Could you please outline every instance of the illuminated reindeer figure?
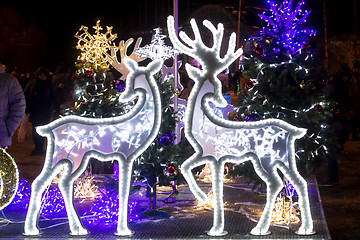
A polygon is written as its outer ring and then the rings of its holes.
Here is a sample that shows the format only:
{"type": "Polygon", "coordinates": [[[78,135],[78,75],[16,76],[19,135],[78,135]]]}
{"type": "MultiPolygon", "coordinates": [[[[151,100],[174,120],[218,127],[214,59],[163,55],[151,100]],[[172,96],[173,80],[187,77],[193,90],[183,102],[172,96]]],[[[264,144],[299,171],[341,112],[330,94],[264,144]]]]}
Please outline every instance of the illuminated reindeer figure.
{"type": "Polygon", "coordinates": [[[148,148],[155,138],[160,128],[161,116],[161,105],[159,89],[153,75],[161,69],[163,63],[160,59],[149,63],[147,67],[139,67],[135,60],[128,58],[123,61],[130,72],[128,76],[126,90],[122,93],[120,101],[128,101],[138,97],[136,105],[127,113],[117,117],[97,119],[74,116],[67,116],[54,121],[47,125],[36,128],[41,136],[46,136],[48,141],[47,150],[44,166],[42,171],[32,184],[31,197],[25,222],[25,235],[36,235],[41,234],[37,225],[41,203],[42,194],[54,177],[60,173],[59,188],[63,196],[68,216],[70,228],[72,235],[80,235],[87,234],[87,230],[82,225],[73,204],[73,183],[85,170],[91,157],[103,161],[117,160],[119,165],[119,215],[116,235],[130,235],[131,232],[128,227],[128,200],[133,161],[148,148]]]}
{"type": "Polygon", "coordinates": [[[195,82],[189,98],[185,115],[185,135],[195,150],[195,153],[182,164],[181,171],[195,197],[203,203],[207,203],[207,196],[197,184],[191,171],[193,168],[206,163],[210,163],[212,174],[212,184],[214,215],[213,226],[207,234],[216,236],[228,234],[224,230],[223,186],[224,166],[226,162],[240,163],[251,161],[257,174],[267,185],[267,202],[262,215],[256,227],[251,230],[251,234],[258,235],[268,235],[272,211],[277,195],[283,187],[282,180],[278,173],[279,169],[293,185],[299,196],[299,201],[302,217],[302,224],[297,233],[305,235],[313,234],[313,224],[310,209],[306,182],[299,174],[296,165],[294,145],[295,140],[305,135],[305,129],[295,127],[283,121],[276,119],[270,119],[254,122],[235,122],[221,119],[215,115],[209,105],[210,101],[217,106],[224,107],[226,102],[221,93],[221,83],[217,76],[242,54],[242,49],[235,50],[235,32],[230,36],[229,45],[227,53],[223,58],[219,57],[224,28],[222,24],[218,24],[217,28],[207,20],[203,21],[204,26],[210,30],[213,35],[213,45],[210,49],[202,41],[199,29],[194,19],[190,21],[194,34],[194,40],[190,39],[183,31],[178,34],[184,44],[180,41],[175,33],[173,16],[169,16],[167,22],[170,38],[174,46],[182,52],[198,60],[202,67],[203,71],[187,64],[186,69],[189,75],[195,82]]]}

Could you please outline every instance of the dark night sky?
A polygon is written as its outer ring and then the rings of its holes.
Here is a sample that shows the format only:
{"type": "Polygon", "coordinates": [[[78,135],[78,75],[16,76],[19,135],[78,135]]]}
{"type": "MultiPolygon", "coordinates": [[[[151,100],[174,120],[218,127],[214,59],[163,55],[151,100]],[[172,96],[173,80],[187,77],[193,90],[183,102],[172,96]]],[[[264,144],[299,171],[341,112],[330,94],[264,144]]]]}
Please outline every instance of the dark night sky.
{"type": "MultiPolygon", "coordinates": [[[[0,37],[9,36],[2,33],[6,27],[9,29],[17,28],[17,30],[10,30],[17,34],[25,31],[23,29],[35,28],[35,33],[39,32],[39,36],[45,38],[44,44],[49,50],[44,55],[47,60],[46,65],[53,68],[58,63],[63,62],[69,65],[73,63],[78,52],[74,48],[77,40],[73,37],[82,24],[89,27],[95,25],[96,20],[100,18],[102,27],[107,25],[115,27],[113,32],[118,34],[118,39],[114,41],[117,43],[120,39],[126,39],[130,37],[137,37],[139,33],[150,30],[158,26],[165,27],[167,15],[172,14],[172,0],[144,0],[118,1],[114,2],[106,1],[101,1],[97,4],[91,1],[74,1],[68,2],[64,1],[46,2],[48,3],[31,1],[5,4],[0,3],[0,27],[0,37]]],[[[353,33],[353,12],[354,0],[346,0],[342,1],[330,0],[326,0],[328,19],[328,34],[353,33]]],[[[179,0],[179,10],[180,24],[187,21],[191,14],[198,8],[205,4],[216,3],[231,5],[238,9],[238,0],[179,0]]],[[[305,8],[312,11],[308,23],[318,30],[319,35],[323,36],[323,0],[306,0],[305,8]]],[[[247,6],[254,6],[267,7],[266,0],[242,0],[243,4],[243,9],[247,6]]],[[[9,55],[0,56],[0,61],[7,63],[7,59],[2,59],[9,55]]],[[[5,41],[0,39],[0,44],[5,41]]],[[[42,40],[32,40],[38,42],[42,40]]]]}

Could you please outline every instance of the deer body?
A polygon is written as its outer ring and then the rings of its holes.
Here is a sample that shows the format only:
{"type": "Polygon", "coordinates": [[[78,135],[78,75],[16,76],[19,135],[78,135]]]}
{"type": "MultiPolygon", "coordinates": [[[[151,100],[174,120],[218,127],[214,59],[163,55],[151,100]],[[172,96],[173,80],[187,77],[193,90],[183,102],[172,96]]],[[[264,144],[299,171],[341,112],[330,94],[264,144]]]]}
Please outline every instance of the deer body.
{"type": "Polygon", "coordinates": [[[299,195],[299,203],[302,215],[302,224],[297,233],[306,235],[314,233],[308,197],[306,181],[297,172],[294,147],[295,141],[306,133],[305,129],[298,128],[278,119],[270,119],[254,122],[234,122],[222,119],[215,115],[209,105],[209,101],[219,107],[223,107],[227,104],[221,93],[221,82],[216,76],[242,54],[242,50],[238,49],[235,53],[235,33],[230,36],[228,53],[221,59],[220,54],[220,48],[223,35],[223,27],[220,23],[217,28],[206,20],[202,23],[212,32],[214,45],[211,49],[202,43],[199,30],[194,19],[190,21],[195,37],[193,41],[184,32],[180,32],[179,36],[187,45],[179,41],[175,33],[173,19],[170,15],[168,21],[169,37],[176,48],[182,52],[198,60],[203,67],[203,71],[186,64],[186,70],[195,83],[189,98],[185,115],[185,135],[196,152],[182,164],[181,170],[191,190],[197,199],[204,203],[207,202],[207,196],[196,183],[191,170],[196,167],[207,163],[211,164],[214,214],[213,226],[207,234],[218,236],[228,234],[224,229],[223,188],[224,168],[225,162],[240,163],[251,161],[257,174],[267,185],[267,202],[262,215],[257,225],[250,232],[255,235],[266,235],[270,226],[271,214],[276,198],[283,185],[278,170],[292,183],[299,195]]]}
{"type": "Polygon", "coordinates": [[[40,234],[37,224],[40,209],[42,193],[51,182],[55,176],[61,172],[59,187],[63,196],[68,215],[71,234],[76,235],[88,234],[82,225],[73,205],[73,183],[86,169],[89,159],[93,157],[101,161],[117,160],[119,165],[119,216],[117,230],[117,235],[127,235],[132,234],[127,225],[127,208],[132,166],[135,159],[153,142],[160,128],[161,110],[160,94],[152,75],[159,71],[162,65],[162,61],[153,61],[146,67],[138,67],[136,62],[126,58],[125,62],[130,70],[130,74],[127,80],[127,87],[121,98],[125,101],[138,97],[136,105],[126,114],[112,118],[94,119],[75,116],[68,116],[57,120],[47,125],[36,128],[39,134],[47,137],[48,143],[44,166],[42,171],[32,184],[32,191],[28,211],[25,222],[25,235],[36,235],[40,234]]]}

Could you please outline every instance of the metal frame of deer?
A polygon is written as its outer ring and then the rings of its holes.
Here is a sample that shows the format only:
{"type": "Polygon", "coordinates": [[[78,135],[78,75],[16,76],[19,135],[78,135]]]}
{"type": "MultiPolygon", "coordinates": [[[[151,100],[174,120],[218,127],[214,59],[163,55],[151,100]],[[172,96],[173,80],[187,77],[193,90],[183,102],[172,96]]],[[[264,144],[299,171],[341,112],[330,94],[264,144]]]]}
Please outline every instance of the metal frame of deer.
{"type": "Polygon", "coordinates": [[[218,236],[227,234],[224,228],[223,186],[224,166],[226,162],[240,163],[251,161],[257,174],[267,184],[267,201],[262,215],[257,225],[251,230],[251,234],[258,235],[265,235],[271,233],[268,231],[270,224],[272,211],[277,195],[284,185],[277,171],[281,171],[284,175],[293,185],[299,196],[299,201],[302,217],[302,223],[297,233],[304,235],[314,234],[307,189],[307,183],[298,172],[296,165],[294,144],[296,139],[300,138],[307,133],[305,129],[295,127],[283,121],[276,119],[270,119],[253,122],[235,122],[221,119],[215,115],[209,105],[209,101],[220,107],[226,107],[226,102],[221,93],[221,83],[217,76],[242,54],[242,49],[235,50],[235,33],[231,33],[227,52],[224,57],[220,58],[220,51],[224,29],[222,24],[218,24],[217,29],[210,21],[204,20],[203,25],[210,30],[213,36],[213,47],[207,47],[202,41],[199,29],[194,19],[190,21],[194,34],[194,40],[187,36],[184,32],[180,32],[178,38],[175,32],[173,16],[169,16],[167,22],[170,38],[174,46],[182,52],[198,60],[202,67],[203,71],[187,64],[186,69],[190,77],[196,82],[190,95],[185,115],[185,135],[195,150],[195,153],[182,164],[181,171],[189,185],[190,189],[197,199],[203,203],[207,203],[207,196],[197,184],[191,170],[195,167],[207,163],[211,164],[214,216],[213,225],[208,234],[218,236]],[[179,38],[185,43],[180,42],[179,38]]]}
{"type": "Polygon", "coordinates": [[[128,227],[128,200],[133,161],[148,148],[155,138],[159,130],[161,121],[161,103],[159,90],[153,75],[161,69],[163,61],[157,60],[150,63],[145,67],[139,67],[134,60],[127,58],[123,61],[130,72],[127,79],[127,86],[120,99],[125,102],[138,97],[137,104],[127,113],[118,117],[97,119],[74,116],[67,116],[54,121],[49,124],[36,129],[40,135],[47,137],[47,150],[43,170],[32,184],[31,197],[25,222],[25,235],[36,235],[41,234],[37,225],[41,203],[42,194],[54,177],[60,173],[59,188],[64,198],[65,205],[68,216],[70,228],[72,235],[87,235],[87,231],[82,225],[73,204],[73,183],[85,170],[91,157],[103,161],[117,160],[119,165],[119,215],[116,235],[128,235],[132,233],[128,227]]]}

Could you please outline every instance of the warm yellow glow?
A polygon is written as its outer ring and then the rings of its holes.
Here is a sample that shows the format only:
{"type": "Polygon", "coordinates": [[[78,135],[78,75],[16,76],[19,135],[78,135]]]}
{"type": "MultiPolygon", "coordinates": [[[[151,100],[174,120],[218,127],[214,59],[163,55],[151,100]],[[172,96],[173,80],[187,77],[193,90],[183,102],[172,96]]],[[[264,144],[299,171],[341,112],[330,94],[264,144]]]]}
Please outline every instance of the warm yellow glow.
{"type": "Polygon", "coordinates": [[[107,31],[104,33],[100,33],[103,29],[100,25],[100,20],[98,20],[93,28],[96,30],[93,36],[88,31],[88,27],[82,26],[76,34],[75,36],[78,40],[79,38],[76,48],[81,51],[81,55],[78,58],[79,61],[95,64],[95,67],[102,66],[108,66],[107,62],[107,58],[111,56],[107,53],[110,49],[116,46],[111,45],[113,40],[117,39],[117,34],[112,33],[112,27],[106,27],[107,31]]]}
{"type": "Polygon", "coordinates": [[[285,225],[294,224],[300,222],[300,220],[298,216],[299,214],[297,213],[295,208],[293,207],[294,203],[288,200],[284,197],[277,197],[276,201],[271,217],[271,221],[273,224],[280,225],[285,225]]]}
{"type": "Polygon", "coordinates": [[[74,197],[77,198],[94,198],[99,194],[98,189],[98,188],[93,182],[93,176],[86,178],[78,179],[75,181],[74,192],[74,197]]]}
{"type": "Polygon", "coordinates": [[[213,194],[211,190],[210,190],[207,195],[207,201],[204,203],[198,200],[197,201],[197,205],[195,207],[196,210],[211,209],[215,208],[214,207],[213,204],[213,194]]]}

